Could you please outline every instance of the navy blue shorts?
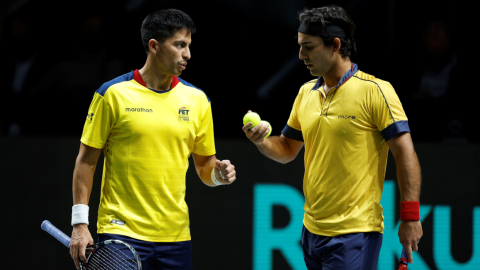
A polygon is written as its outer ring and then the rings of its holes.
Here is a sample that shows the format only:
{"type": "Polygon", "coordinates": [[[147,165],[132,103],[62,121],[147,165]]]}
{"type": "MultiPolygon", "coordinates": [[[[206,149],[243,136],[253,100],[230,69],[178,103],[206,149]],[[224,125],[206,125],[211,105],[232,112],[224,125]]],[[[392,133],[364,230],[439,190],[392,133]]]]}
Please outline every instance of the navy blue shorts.
{"type": "Polygon", "coordinates": [[[317,235],[310,232],[303,225],[302,234],[302,245],[305,263],[308,269],[323,270],[376,270],[381,246],[384,235],[378,232],[356,233],[341,235],[334,237],[329,237],[317,235]]]}
{"type": "Polygon", "coordinates": [[[113,234],[98,234],[99,243],[100,242],[111,239],[117,239],[125,242],[132,246],[136,250],[140,257],[142,262],[142,270],[192,270],[192,248],[191,241],[173,242],[151,242],[143,241],[121,235],[113,234]]]}

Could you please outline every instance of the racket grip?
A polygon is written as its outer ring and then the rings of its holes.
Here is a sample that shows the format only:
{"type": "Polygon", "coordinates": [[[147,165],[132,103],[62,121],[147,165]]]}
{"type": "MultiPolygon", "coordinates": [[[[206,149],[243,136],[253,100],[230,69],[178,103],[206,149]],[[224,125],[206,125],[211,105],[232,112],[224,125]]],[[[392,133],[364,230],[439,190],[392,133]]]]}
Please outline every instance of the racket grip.
{"type": "Polygon", "coordinates": [[[64,233],[53,225],[50,221],[46,220],[42,222],[41,227],[44,230],[54,237],[59,241],[69,248],[70,246],[70,244],[71,238],[69,237],[64,233]]]}

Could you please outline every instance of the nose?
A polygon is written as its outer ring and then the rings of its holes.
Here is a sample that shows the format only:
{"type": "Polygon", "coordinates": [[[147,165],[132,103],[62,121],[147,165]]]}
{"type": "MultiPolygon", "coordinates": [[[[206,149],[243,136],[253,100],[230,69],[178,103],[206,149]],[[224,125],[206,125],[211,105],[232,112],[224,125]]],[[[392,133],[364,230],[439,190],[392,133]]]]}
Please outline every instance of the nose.
{"type": "Polygon", "coordinates": [[[182,55],[183,59],[188,60],[191,58],[191,54],[190,49],[187,45],[184,50],[182,55]]]}
{"type": "Polygon", "coordinates": [[[299,54],[299,59],[301,60],[305,60],[307,57],[307,55],[303,52],[302,47],[300,47],[299,54]]]}

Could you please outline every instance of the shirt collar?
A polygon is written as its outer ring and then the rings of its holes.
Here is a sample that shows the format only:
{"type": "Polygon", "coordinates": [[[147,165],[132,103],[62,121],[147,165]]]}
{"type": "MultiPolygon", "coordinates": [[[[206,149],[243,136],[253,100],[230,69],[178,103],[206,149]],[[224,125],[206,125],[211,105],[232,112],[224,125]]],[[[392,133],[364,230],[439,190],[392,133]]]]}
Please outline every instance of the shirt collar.
{"type": "MultiPolygon", "coordinates": [[[[350,70],[345,73],[340,80],[337,86],[335,87],[337,88],[344,84],[346,81],[358,71],[358,65],[352,62],[352,66],[350,70]]],[[[313,90],[317,90],[322,86],[324,82],[324,78],[323,77],[319,77],[316,83],[312,89],[313,90]]]]}

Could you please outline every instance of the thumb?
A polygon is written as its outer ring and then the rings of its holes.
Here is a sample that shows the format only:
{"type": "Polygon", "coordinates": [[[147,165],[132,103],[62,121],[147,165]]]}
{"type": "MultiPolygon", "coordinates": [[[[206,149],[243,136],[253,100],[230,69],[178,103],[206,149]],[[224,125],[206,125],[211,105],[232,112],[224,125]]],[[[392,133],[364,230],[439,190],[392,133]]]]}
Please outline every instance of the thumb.
{"type": "Polygon", "coordinates": [[[221,165],[222,167],[223,162],[217,159],[216,161],[215,168],[220,169],[221,165]]]}

